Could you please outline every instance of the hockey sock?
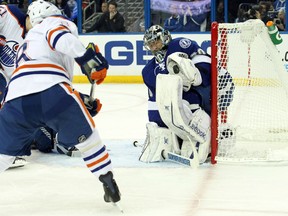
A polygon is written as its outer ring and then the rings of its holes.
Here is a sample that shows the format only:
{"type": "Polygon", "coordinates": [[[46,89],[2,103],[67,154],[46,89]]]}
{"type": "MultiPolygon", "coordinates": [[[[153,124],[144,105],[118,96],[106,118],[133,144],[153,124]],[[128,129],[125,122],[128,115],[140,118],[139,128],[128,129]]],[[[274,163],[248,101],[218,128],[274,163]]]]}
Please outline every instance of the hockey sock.
{"type": "Polygon", "coordinates": [[[110,157],[106,149],[106,146],[102,144],[102,142],[96,129],[95,128],[93,132],[91,135],[88,139],[81,143],[76,145],[75,147],[78,148],[81,153],[83,159],[90,171],[97,177],[101,175],[105,174],[109,171],[112,171],[112,167],[110,157]]]}

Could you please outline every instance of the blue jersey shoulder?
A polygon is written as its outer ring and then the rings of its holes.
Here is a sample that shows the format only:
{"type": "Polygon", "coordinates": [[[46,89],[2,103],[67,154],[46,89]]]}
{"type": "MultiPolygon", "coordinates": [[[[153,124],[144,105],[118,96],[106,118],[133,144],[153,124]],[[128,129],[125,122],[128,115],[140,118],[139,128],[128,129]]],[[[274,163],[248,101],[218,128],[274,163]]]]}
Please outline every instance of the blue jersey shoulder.
{"type": "Polygon", "coordinates": [[[168,55],[175,52],[183,52],[188,54],[188,56],[190,56],[197,53],[200,48],[201,50],[201,47],[194,41],[187,38],[185,38],[179,37],[181,38],[176,38],[171,41],[168,46],[167,55],[168,55]]]}

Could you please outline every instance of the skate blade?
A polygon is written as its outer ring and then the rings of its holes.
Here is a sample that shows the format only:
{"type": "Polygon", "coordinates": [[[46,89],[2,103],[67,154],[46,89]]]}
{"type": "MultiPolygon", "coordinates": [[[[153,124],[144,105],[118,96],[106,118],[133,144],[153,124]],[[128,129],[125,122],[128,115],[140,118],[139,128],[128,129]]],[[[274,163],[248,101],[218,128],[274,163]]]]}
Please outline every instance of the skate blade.
{"type": "Polygon", "coordinates": [[[118,208],[121,213],[124,213],[124,211],[121,205],[120,201],[119,201],[115,203],[112,203],[112,205],[118,208]]]}

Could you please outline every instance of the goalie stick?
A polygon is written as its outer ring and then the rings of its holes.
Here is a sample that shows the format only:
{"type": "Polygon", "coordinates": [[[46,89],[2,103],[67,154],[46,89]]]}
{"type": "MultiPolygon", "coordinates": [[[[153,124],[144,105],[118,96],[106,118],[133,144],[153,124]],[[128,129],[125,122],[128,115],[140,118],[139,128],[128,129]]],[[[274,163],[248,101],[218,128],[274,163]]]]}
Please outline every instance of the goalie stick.
{"type": "MultiPolygon", "coordinates": [[[[194,157],[191,159],[169,151],[165,151],[164,148],[161,153],[161,157],[162,156],[164,160],[166,160],[180,164],[186,166],[194,168],[197,168],[199,166],[199,162],[198,162],[197,158],[194,157]]],[[[139,144],[138,141],[134,141],[133,144],[134,147],[143,147],[143,145],[139,144]]]]}

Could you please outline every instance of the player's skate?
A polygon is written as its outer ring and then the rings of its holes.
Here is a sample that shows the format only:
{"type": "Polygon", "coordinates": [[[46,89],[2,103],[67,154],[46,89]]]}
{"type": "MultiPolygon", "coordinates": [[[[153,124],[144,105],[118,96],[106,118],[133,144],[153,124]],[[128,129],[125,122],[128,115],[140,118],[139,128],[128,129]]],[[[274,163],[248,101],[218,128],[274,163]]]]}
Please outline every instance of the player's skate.
{"type": "Polygon", "coordinates": [[[27,163],[27,161],[22,157],[16,157],[14,161],[13,160],[13,164],[9,167],[9,169],[13,168],[22,167],[26,165],[27,163]]]}
{"type": "Polygon", "coordinates": [[[103,184],[104,192],[105,192],[104,197],[105,202],[111,202],[115,203],[119,201],[120,201],[120,197],[121,195],[118,187],[115,180],[113,178],[113,174],[110,170],[107,174],[103,175],[100,176],[99,179],[103,184]]]}

